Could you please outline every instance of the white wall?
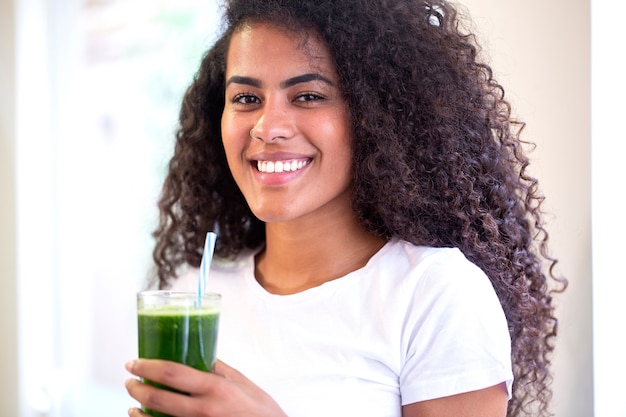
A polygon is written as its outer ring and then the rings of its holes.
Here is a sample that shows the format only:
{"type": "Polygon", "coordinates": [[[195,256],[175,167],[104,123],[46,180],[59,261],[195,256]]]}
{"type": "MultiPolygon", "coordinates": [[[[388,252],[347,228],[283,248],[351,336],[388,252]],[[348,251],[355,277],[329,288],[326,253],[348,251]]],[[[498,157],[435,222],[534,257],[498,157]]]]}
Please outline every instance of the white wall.
{"type": "Polygon", "coordinates": [[[592,337],[590,189],[590,19],[588,0],[536,0],[514,1],[492,0],[461,0],[475,19],[496,76],[504,86],[506,94],[512,102],[514,114],[528,123],[522,138],[535,142],[539,147],[530,155],[532,160],[531,171],[540,181],[540,187],[546,196],[545,205],[553,255],[560,260],[556,271],[569,279],[569,289],[556,299],[560,328],[554,358],[554,391],[553,410],[557,417],[588,417],[593,415],[592,337]]]}
{"type": "Polygon", "coordinates": [[[15,35],[14,4],[13,0],[0,0],[0,196],[0,278],[2,285],[0,292],[0,331],[2,341],[0,347],[0,416],[18,416],[18,397],[17,380],[18,376],[17,357],[17,292],[15,206],[15,72],[15,35]]]}
{"type": "Polygon", "coordinates": [[[626,366],[624,355],[626,348],[625,326],[626,314],[626,275],[623,264],[624,256],[623,238],[626,234],[626,223],[624,219],[624,192],[626,180],[624,157],[626,153],[626,133],[624,129],[624,118],[626,90],[624,59],[624,47],[626,36],[623,30],[626,13],[626,1],[594,0],[592,6],[593,41],[592,46],[592,136],[592,167],[593,237],[594,365],[595,415],[599,417],[626,417],[626,405],[624,401],[626,366]]]}

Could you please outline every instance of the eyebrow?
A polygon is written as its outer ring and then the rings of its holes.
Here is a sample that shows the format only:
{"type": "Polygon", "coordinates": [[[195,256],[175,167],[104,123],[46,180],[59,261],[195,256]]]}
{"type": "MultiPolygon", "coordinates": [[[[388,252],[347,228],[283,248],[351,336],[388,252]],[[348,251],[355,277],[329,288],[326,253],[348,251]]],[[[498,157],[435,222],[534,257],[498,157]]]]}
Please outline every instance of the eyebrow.
{"type": "MultiPolygon", "coordinates": [[[[280,83],[280,88],[287,88],[302,83],[313,81],[321,81],[331,86],[335,86],[334,82],[321,74],[315,73],[309,73],[290,78],[280,83]]],[[[248,85],[254,87],[259,88],[262,86],[262,82],[258,79],[244,76],[231,76],[226,83],[226,87],[233,83],[248,85]]]]}

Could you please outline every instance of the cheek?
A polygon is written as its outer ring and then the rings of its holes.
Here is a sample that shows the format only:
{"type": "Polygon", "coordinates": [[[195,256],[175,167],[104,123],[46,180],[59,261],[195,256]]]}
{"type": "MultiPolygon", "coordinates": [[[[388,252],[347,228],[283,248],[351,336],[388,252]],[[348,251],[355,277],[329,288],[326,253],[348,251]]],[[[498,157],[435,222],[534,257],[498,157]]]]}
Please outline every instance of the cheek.
{"type": "Polygon", "coordinates": [[[242,165],[240,155],[242,154],[236,148],[230,140],[222,138],[222,142],[225,153],[228,168],[236,183],[239,185],[242,169],[242,165]]]}
{"type": "Polygon", "coordinates": [[[239,136],[237,130],[231,120],[223,116],[221,123],[221,127],[222,143],[227,157],[228,163],[231,169],[232,170],[236,155],[240,155],[242,146],[238,140],[239,136]]]}
{"type": "Polygon", "coordinates": [[[333,144],[333,152],[332,152],[340,165],[345,167],[345,169],[351,171],[353,147],[353,137],[352,132],[349,127],[348,121],[342,119],[339,123],[335,123],[329,128],[328,137],[336,138],[333,144]]]}
{"type": "Polygon", "coordinates": [[[236,144],[231,141],[227,139],[223,139],[222,141],[225,152],[228,167],[236,181],[238,182],[239,174],[242,170],[242,164],[241,153],[240,149],[236,144]]]}

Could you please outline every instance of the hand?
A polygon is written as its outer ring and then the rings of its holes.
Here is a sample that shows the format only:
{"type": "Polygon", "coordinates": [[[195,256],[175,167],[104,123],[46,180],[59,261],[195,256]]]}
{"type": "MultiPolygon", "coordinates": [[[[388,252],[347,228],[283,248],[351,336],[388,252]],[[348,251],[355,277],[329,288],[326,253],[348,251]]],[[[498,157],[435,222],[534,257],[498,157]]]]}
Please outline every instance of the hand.
{"type": "MultiPolygon", "coordinates": [[[[217,361],[214,373],[203,372],[178,363],[160,360],[138,359],[127,364],[126,369],[135,376],[153,381],[189,394],[189,396],[159,389],[135,379],[130,379],[125,383],[128,393],[146,408],[179,417],[287,417],[271,397],[239,372],[220,361],[217,361]]],[[[131,417],[148,416],[139,409],[134,408],[128,411],[131,417]]]]}

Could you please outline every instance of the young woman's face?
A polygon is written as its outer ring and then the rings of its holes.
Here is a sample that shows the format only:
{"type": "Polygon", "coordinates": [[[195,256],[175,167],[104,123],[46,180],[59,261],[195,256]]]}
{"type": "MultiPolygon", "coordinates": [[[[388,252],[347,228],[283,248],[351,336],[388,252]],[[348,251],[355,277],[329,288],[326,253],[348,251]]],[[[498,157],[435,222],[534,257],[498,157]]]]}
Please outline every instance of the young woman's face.
{"type": "Polygon", "coordinates": [[[336,210],[350,210],[351,156],[352,139],[347,105],[340,93],[337,73],[326,46],[312,33],[303,45],[303,38],[270,25],[256,24],[242,28],[233,35],[227,57],[225,103],[221,124],[223,142],[230,170],[254,214],[264,222],[284,222],[307,216],[338,214],[336,210]]]}

